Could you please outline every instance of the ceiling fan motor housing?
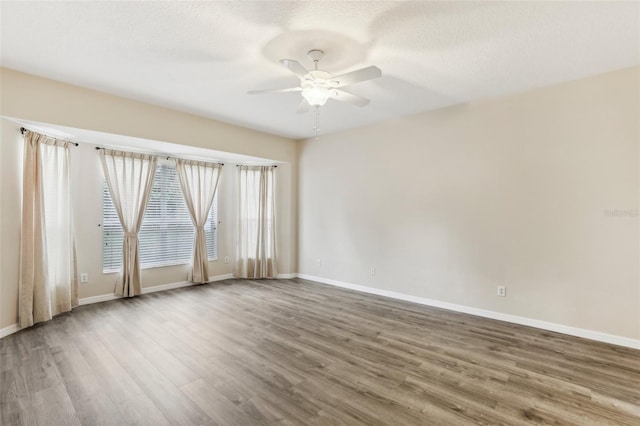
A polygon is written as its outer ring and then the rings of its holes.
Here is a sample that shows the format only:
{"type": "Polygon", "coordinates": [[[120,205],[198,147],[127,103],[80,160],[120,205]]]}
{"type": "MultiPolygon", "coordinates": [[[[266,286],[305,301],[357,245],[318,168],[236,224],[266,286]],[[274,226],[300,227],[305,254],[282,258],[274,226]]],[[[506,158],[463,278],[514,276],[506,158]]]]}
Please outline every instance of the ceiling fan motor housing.
{"type": "Polygon", "coordinates": [[[324,51],[323,51],[319,49],[313,49],[307,52],[308,57],[312,60],[312,61],[317,62],[324,56],[324,51]]]}

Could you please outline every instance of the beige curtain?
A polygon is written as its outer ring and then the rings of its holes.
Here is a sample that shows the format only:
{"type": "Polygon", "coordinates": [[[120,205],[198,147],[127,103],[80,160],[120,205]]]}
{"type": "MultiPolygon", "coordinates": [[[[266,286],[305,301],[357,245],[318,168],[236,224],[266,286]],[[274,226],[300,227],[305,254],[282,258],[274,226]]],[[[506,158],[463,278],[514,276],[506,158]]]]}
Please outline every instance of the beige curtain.
{"type": "Polygon", "coordinates": [[[69,143],[26,130],[25,136],[23,182],[23,197],[20,254],[19,307],[19,321],[21,327],[27,327],[39,322],[45,321],[60,313],[69,311],[78,304],[77,283],[77,269],[70,185],[69,158],[69,143]]]}
{"type": "Polygon", "coordinates": [[[100,154],[103,171],[109,188],[111,198],[124,232],[123,245],[123,259],[120,278],[115,290],[116,294],[129,297],[141,294],[139,247],[138,233],[142,224],[144,214],[150,195],[156,168],[157,158],[149,155],[103,149],[100,154]]]}
{"type": "Polygon", "coordinates": [[[210,163],[177,159],[176,167],[183,195],[192,220],[196,229],[193,256],[193,264],[192,281],[196,283],[208,283],[208,259],[206,243],[205,226],[214,198],[221,170],[221,165],[210,163]]]}
{"type": "Polygon", "coordinates": [[[275,166],[239,166],[239,207],[237,245],[234,276],[241,278],[277,278],[277,272],[275,214],[275,166]]]}

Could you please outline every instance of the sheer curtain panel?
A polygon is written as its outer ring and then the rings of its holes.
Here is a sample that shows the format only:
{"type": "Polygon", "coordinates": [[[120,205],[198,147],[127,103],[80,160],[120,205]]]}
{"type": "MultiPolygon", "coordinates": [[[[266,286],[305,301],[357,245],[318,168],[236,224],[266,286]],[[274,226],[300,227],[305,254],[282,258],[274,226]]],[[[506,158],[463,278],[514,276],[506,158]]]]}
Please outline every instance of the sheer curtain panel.
{"type": "Polygon", "coordinates": [[[207,283],[209,278],[205,227],[215,194],[221,170],[221,165],[203,162],[176,159],[176,167],[183,196],[195,228],[195,237],[193,255],[193,264],[192,281],[196,283],[207,283]]]}
{"type": "Polygon", "coordinates": [[[239,207],[236,261],[234,275],[240,278],[277,278],[277,272],[275,214],[275,166],[238,166],[239,172],[239,207]]]}
{"type": "Polygon", "coordinates": [[[70,183],[69,160],[69,143],[55,139],[30,131],[25,131],[24,138],[23,199],[21,232],[19,298],[19,319],[21,327],[27,327],[39,322],[45,321],[60,313],[69,311],[78,304],[77,283],[77,270],[70,183]]]}
{"type": "Polygon", "coordinates": [[[124,232],[123,245],[123,260],[121,270],[121,275],[115,290],[118,295],[129,297],[141,294],[139,243],[138,235],[143,219],[145,209],[148,202],[154,178],[157,161],[157,157],[143,154],[103,149],[100,152],[101,163],[111,198],[124,232]]]}

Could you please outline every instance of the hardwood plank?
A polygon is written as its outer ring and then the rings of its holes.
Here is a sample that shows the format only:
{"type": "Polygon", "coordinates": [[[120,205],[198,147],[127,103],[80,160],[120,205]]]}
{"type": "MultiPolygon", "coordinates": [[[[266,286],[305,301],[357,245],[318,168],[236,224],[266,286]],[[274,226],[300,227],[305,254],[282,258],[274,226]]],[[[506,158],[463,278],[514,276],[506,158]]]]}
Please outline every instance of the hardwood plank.
{"type": "Polygon", "coordinates": [[[50,348],[46,347],[38,347],[32,350],[19,368],[22,370],[26,381],[28,392],[32,395],[40,391],[61,385],[62,381],[52,356],[50,348]]]}
{"type": "Polygon", "coordinates": [[[129,425],[143,425],[166,426],[171,424],[167,418],[159,409],[147,395],[141,393],[129,395],[127,399],[121,401],[116,404],[116,408],[119,415],[123,420],[124,424],[129,425]]]}
{"type": "Polygon", "coordinates": [[[116,327],[121,336],[128,342],[127,344],[136,349],[139,354],[147,361],[163,372],[163,373],[174,385],[178,387],[196,380],[199,376],[195,373],[187,366],[181,362],[171,353],[165,349],[146,333],[146,328],[131,327],[131,324],[138,324],[140,321],[124,321],[119,316],[111,314],[109,323],[114,327],[116,327]]]}
{"type": "Polygon", "coordinates": [[[480,425],[562,424],[567,425],[640,425],[640,351],[497,321],[341,289],[300,280],[231,280],[219,283],[192,287],[82,307],[0,340],[0,423],[9,425],[110,424],[143,425],[212,425],[216,424],[313,425],[480,425]]]}
{"type": "Polygon", "coordinates": [[[16,368],[20,365],[22,356],[21,356],[17,342],[17,339],[0,339],[0,372],[2,372],[16,368]]]}
{"type": "Polygon", "coordinates": [[[249,416],[240,408],[221,394],[212,386],[207,384],[204,380],[200,379],[179,388],[218,425],[254,425],[260,423],[249,416]]]}
{"type": "Polygon", "coordinates": [[[92,333],[85,333],[78,336],[76,340],[76,345],[79,351],[88,365],[90,365],[102,392],[108,394],[112,401],[117,404],[129,399],[133,395],[143,394],[142,390],[101,341],[98,334],[92,333]]]}
{"type": "Polygon", "coordinates": [[[152,401],[171,423],[177,425],[200,425],[209,424],[210,419],[165,376],[163,372],[146,361],[144,357],[111,327],[106,327],[100,338],[112,355],[118,359],[121,366],[152,401]]]}
{"type": "Polygon", "coordinates": [[[72,400],[77,415],[80,422],[83,426],[117,426],[126,424],[125,419],[121,416],[117,406],[111,400],[107,394],[97,393],[89,397],[72,400]]]}
{"type": "Polygon", "coordinates": [[[72,342],[63,346],[56,346],[51,348],[52,355],[58,371],[72,401],[81,400],[101,392],[102,390],[94,373],[78,349],[72,342]]]}
{"type": "Polygon", "coordinates": [[[36,425],[37,421],[35,413],[27,387],[25,378],[21,369],[16,368],[0,371],[0,424],[5,425],[36,425]]]}
{"type": "Polygon", "coordinates": [[[59,385],[54,387],[50,387],[36,392],[32,395],[33,401],[33,406],[36,416],[38,425],[69,425],[67,426],[81,425],[74,407],[66,391],[64,385],[59,385]]]}

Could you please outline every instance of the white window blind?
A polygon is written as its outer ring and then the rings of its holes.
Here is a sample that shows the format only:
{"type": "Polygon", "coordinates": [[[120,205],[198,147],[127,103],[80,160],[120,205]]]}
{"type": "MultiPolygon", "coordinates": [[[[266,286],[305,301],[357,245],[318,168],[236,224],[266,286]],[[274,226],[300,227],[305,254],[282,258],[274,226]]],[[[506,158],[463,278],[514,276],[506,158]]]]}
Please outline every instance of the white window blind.
{"type": "MultiPolygon", "coordinates": [[[[139,234],[141,267],[146,268],[191,263],[195,230],[184,200],[175,167],[166,165],[158,165],[150,197],[139,234]]],[[[120,269],[122,261],[123,232],[115,209],[112,203],[106,181],[103,188],[103,272],[112,272],[120,269]]],[[[205,227],[207,250],[209,260],[217,260],[217,195],[216,195],[205,227]]]]}

